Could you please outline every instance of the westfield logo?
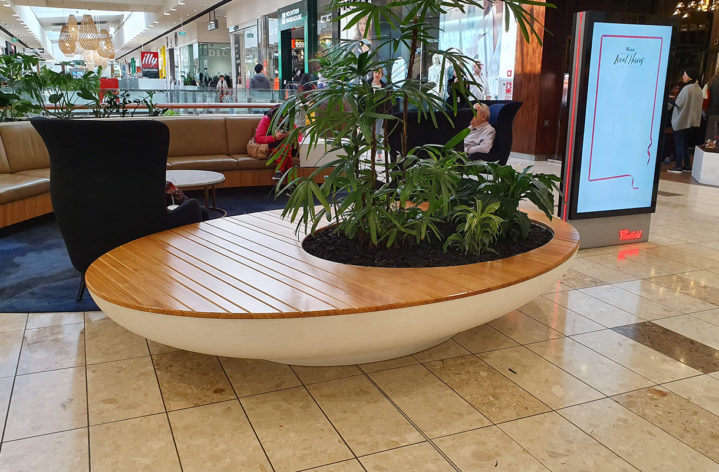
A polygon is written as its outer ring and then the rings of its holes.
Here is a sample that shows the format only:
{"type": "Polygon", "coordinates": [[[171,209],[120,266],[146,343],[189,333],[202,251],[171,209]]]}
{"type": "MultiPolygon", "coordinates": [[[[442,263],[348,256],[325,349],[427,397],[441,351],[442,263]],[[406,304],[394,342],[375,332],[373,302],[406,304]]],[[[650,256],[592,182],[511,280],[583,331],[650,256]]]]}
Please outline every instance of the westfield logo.
{"type": "Polygon", "coordinates": [[[158,53],[154,52],[142,52],[141,63],[143,68],[157,68],[159,61],[158,57],[158,53]]]}

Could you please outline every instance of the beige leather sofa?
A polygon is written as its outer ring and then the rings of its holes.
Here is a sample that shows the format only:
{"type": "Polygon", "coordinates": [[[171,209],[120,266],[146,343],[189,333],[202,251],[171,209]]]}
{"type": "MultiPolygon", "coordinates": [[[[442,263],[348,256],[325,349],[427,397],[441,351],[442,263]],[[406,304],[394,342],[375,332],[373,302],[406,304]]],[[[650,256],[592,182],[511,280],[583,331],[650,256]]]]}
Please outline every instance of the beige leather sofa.
{"type": "MultiPolygon", "coordinates": [[[[170,143],[168,155],[168,169],[191,169],[210,170],[222,172],[226,179],[222,187],[273,185],[274,168],[268,167],[266,161],[249,157],[246,153],[246,146],[259,122],[261,116],[236,115],[232,116],[205,115],[193,117],[170,117],[154,118],[166,123],[170,131],[170,143]]],[[[51,212],[52,208],[49,193],[49,157],[43,142],[29,121],[0,123],[0,228],[51,212]]],[[[314,169],[302,168],[299,174],[306,175],[314,169]]]]}

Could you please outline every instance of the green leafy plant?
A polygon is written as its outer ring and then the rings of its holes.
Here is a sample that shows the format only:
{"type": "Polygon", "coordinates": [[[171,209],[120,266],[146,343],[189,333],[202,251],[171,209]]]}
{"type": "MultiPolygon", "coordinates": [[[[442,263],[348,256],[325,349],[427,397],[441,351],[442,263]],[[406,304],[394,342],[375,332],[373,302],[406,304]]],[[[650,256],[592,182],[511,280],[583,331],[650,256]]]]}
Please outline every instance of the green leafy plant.
{"type": "Polygon", "coordinates": [[[0,56],[0,90],[0,121],[13,121],[41,111],[40,107],[32,101],[30,77],[38,63],[37,57],[21,54],[5,55],[0,56]]]}
{"type": "Polygon", "coordinates": [[[551,174],[538,174],[530,172],[533,167],[529,166],[519,172],[510,166],[503,166],[493,163],[479,163],[466,167],[466,176],[460,184],[455,198],[459,204],[465,205],[471,202],[476,198],[480,198],[487,204],[495,202],[499,204],[497,212],[503,221],[500,227],[500,235],[514,240],[527,238],[531,224],[527,214],[519,210],[519,203],[523,200],[529,200],[551,220],[554,209],[554,191],[558,192],[559,177],[551,174]]]}
{"type": "MultiPolygon", "coordinates": [[[[328,8],[343,11],[338,19],[347,19],[346,30],[364,18],[367,24],[365,35],[373,32],[373,48],[365,50],[363,40],[344,40],[327,49],[320,62],[326,87],[292,97],[282,104],[271,125],[272,133],[280,128],[291,130],[284,144],[288,145],[302,136],[310,147],[325,146],[328,152],[337,152],[338,158],[318,168],[309,177],[297,177],[291,170],[287,174],[289,183],[277,187],[277,193],[292,191],[282,215],[314,233],[321,221],[333,222],[333,230],[363,244],[401,247],[437,239],[447,248],[456,246],[469,253],[479,253],[502,230],[502,237],[511,233],[505,227],[521,226],[518,235],[526,237],[520,215],[509,210],[523,198],[539,201],[546,209],[551,206],[542,190],[547,181],[544,177],[535,178],[525,173],[519,180],[522,186],[528,180],[528,187],[521,191],[510,186],[512,168],[478,179],[477,166],[453,148],[466,137],[469,130],[464,128],[444,146],[424,146],[408,149],[408,118],[410,108],[417,110],[418,119],[453,127],[457,104],[447,110],[443,97],[433,90],[435,85],[413,77],[418,51],[441,57],[442,77],[447,67],[453,67],[459,81],[454,93],[469,94],[469,85],[482,86],[472,80],[474,60],[455,50],[436,50],[435,27],[430,26],[429,18],[438,17],[450,8],[485,7],[479,0],[398,0],[379,5],[357,0],[333,0],[328,8]],[[377,69],[389,70],[400,50],[409,50],[406,77],[391,77],[391,86],[373,88],[367,79],[377,69]],[[389,160],[389,144],[384,138],[391,130],[401,134],[400,154],[395,160],[389,160]],[[308,117],[307,123],[294,124],[294,117],[300,112],[308,117]],[[382,60],[379,50],[387,51],[390,59],[382,60]],[[383,123],[382,133],[376,130],[380,119],[383,123]],[[456,228],[455,233],[448,234],[446,228],[456,228]],[[326,174],[321,185],[315,181],[326,174]],[[401,113],[389,113],[398,108],[401,113]]],[[[554,6],[533,0],[509,0],[504,2],[506,13],[512,12],[528,40],[535,24],[527,6],[554,6]]]]}
{"type": "MultiPolygon", "coordinates": [[[[42,108],[45,114],[62,118],[71,118],[74,110],[80,105],[90,105],[97,100],[100,84],[99,78],[101,70],[85,72],[80,78],[75,78],[69,73],[55,71],[44,66],[39,73],[30,74],[28,78],[30,92],[34,99],[42,108]]],[[[61,65],[66,67],[74,65],[74,63],[62,63],[61,65]]]]}
{"type": "Polygon", "coordinates": [[[444,245],[445,250],[449,247],[456,246],[466,254],[479,255],[487,249],[497,238],[500,225],[503,221],[496,213],[500,206],[498,202],[493,202],[483,207],[482,200],[476,199],[473,207],[465,205],[458,205],[455,209],[453,220],[457,224],[456,231],[447,238],[444,245]]]}

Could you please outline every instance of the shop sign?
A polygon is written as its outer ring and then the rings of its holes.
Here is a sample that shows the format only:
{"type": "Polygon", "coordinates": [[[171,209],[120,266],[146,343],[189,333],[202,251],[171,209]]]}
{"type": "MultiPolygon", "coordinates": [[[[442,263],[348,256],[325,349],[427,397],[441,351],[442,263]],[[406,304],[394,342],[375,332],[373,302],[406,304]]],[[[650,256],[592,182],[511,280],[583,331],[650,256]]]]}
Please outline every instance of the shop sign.
{"type": "Polygon", "coordinates": [[[180,36],[185,36],[186,34],[186,32],[184,31],[179,31],[178,34],[180,36]]]}
{"type": "Polygon", "coordinates": [[[159,58],[158,52],[154,52],[143,51],[141,54],[141,58],[142,76],[150,78],[159,78],[159,58]]]}
{"type": "Polygon", "coordinates": [[[284,30],[297,27],[300,27],[304,25],[304,19],[306,15],[306,8],[304,3],[297,3],[279,11],[279,23],[280,30],[284,30]]]}
{"type": "Polygon", "coordinates": [[[292,39],[292,48],[295,49],[303,49],[305,45],[304,40],[302,39],[292,39]]]}

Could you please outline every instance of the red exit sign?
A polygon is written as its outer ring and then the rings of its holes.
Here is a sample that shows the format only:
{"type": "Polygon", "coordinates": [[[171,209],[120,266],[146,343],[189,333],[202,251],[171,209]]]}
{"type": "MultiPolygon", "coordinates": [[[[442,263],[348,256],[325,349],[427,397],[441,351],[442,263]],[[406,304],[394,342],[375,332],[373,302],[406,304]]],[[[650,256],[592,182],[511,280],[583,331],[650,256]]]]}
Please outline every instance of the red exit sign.
{"type": "Polygon", "coordinates": [[[637,230],[633,231],[628,229],[623,229],[619,231],[619,238],[621,241],[636,240],[641,238],[643,234],[643,230],[637,230]]]}

